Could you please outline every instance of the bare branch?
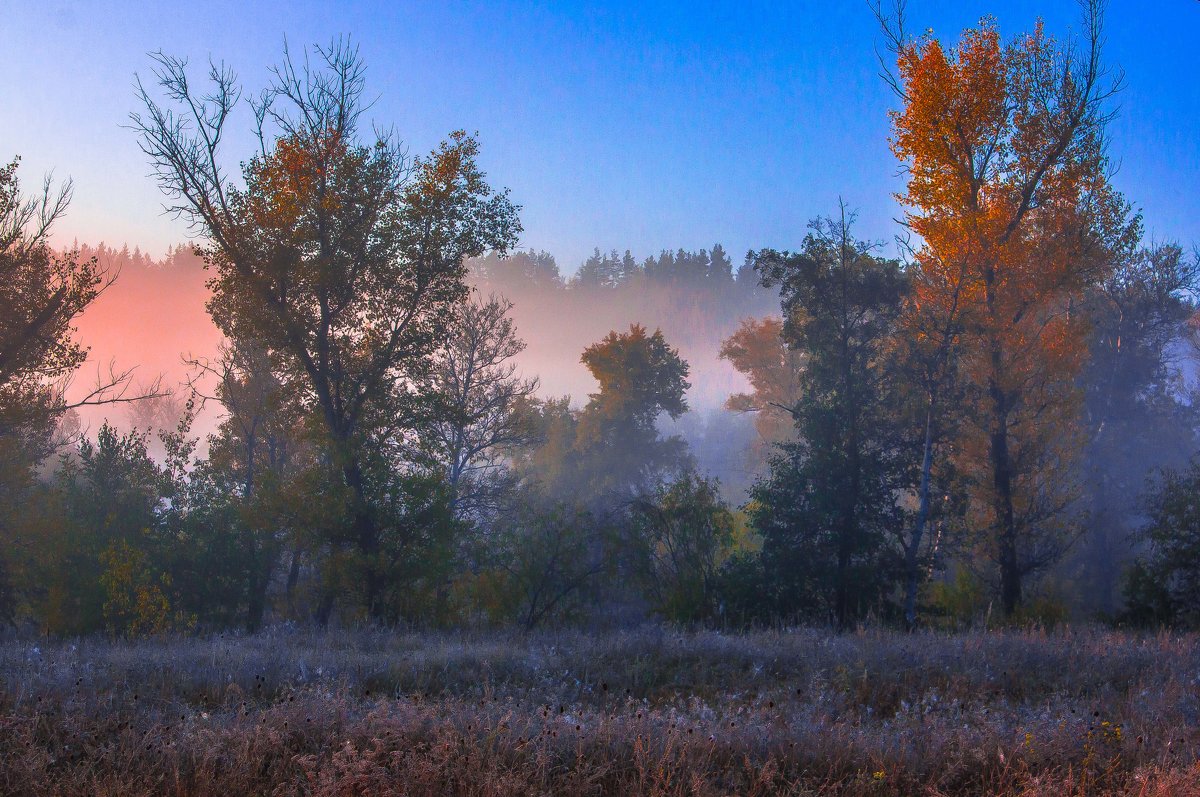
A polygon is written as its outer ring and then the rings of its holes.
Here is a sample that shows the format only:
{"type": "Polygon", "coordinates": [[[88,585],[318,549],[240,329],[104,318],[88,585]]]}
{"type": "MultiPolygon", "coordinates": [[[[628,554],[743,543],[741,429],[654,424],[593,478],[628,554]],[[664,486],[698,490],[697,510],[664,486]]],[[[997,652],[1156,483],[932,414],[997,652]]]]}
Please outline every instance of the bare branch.
{"type": "MultiPolygon", "coordinates": [[[[106,369],[97,368],[94,383],[82,398],[60,404],[59,411],[65,411],[88,406],[101,406],[132,403],[149,399],[160,398],[171,394],[171,390],[163,387],[163,375],[158,375],[149,383],[142,386],[135,390],[133,386],[133,377],[137,369],[132,367],[121,370],[116,369],[115,360],[110,360],[106,369]]],[[[74,380],[74,373],[60,381],[57,390],[64,397],[74,380]]]]}
{"type": "Polygon", "coordinates": [[[880,76],[897,97],[904,101],[908,99],[899,76],[895,71],[893,65],[911,45],[905,26],[905,16],[907,0],[893,0],[892,9],[885,12],[881,0],[868,0],[868,4],[878,23],[884,39],[884,51],[890,55],[891,64],[876,44],[875,51],[880,67],[880,76]]]}

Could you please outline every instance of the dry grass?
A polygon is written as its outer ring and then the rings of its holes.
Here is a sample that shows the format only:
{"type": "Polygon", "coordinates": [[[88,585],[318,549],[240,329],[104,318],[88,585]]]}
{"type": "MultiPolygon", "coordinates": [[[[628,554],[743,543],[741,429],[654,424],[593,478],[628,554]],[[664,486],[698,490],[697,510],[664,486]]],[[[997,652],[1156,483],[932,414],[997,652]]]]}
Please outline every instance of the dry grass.
{"type": "Polygon", "coordinates": [[[11,638],[0,643],[0,794],[145,795],[392,795],[1045,794],[1200,795],[1200,638],[1180,635],[1137,636],[1092,629],[1046,633],[904,634],[876,631],[840,636],[817,630],[732,635],[650,629],[592,636],[570,633],[525,636],[291,632],[123,643],[94,640],[48,642],[11,638]]]}

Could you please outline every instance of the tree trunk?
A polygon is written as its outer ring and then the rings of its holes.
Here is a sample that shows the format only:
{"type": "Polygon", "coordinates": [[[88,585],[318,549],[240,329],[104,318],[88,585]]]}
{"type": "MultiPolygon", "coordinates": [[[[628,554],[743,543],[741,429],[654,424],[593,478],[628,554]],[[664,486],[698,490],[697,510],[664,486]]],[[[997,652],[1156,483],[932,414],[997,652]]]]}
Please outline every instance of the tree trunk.
{"type": "Polygon", "coordinates": [[[837,628],[842,631],[849,627],[851,619],[857,612],[857,606],[862,595],[852,596],[852,586],[850,582],[851,566],[854,554],[861,547],[858,509],[861,499],[861,463],[857,423],[852,423],[849,439],[849,484],[845,486],[842,520],[838,544],[836,603],[837,628]]]}
{"type": "Polygon", "coordinates": [[[919,551],[930,512],[931,498],[931,476],[933,445],[933,417],[935,409],[935,404],[931,396],[927,406],[927,414],[919,492],[919,505],[912,535],[905,553],[906,583],[904,614],[907,627],[911,630],[916,626],[916,600],[920,580],[919,551]]]}
{"type": "Polygon", "coordinates": [[[262,626],[267,602],[267,593],[271,579],[273,568],[273,561],[264,563],[256,563],[250,579],[246,628],[250,632],[256,631],[262,626]]]}
{"type": "Polygon", "coordinates": [[[384,581],[379,565],[380,544],[377,525],[369,507],[366,491],[365,479],[357,457],[351,457],[343,468],[343,475],[352,492],[352,534],[364,560],[363,577],[364,602],[369,618],[374,621],[382,620],[384,613],[383,597],[384,581]]]}
{"type": "Polygon", "coordinates": [[[989,439],[989,455],[993,479],[993,532],[996,536],[997,554],[1001,583],[1001,605],[1006,619],[1013,616],[1021,602],[1021,580],[1017,548],[1017,536],[1013,503],[1013,478],[1008,425],[1010,399],[1003,387],[1004,362],[1002,345],[997,336],[1005,326],[997,308],[995,266],[988,265],[984,272],[986,304],[992,332],[989,337],[990,371],[988,379],[988,392],[990,400],[991,428],[989,439]]]}
{"type": "Polygon", "coordinates": [[[850,559],[850,552],[847,537],[848,531],[843,533],[843,538],[839,543],[837,570],[837,582],[835,596],[835,613],[838,631],[844,631],[848,626],[849,602],[849,586],[847,582],[850,559]]]}
{"type": "Polygon", "coordinates": [[[322,596],[315,613],[314,618],[318,626],[322,629],[327,628],[334,607],[335,595],[332,590],[327,590],[322,596]]]}
{"type": "MultiPolygon", "coordinates": [[[[989,388],[992,400],[992,427],[989,450],[993,474],[993,518],[998,547],[998,560],[1001,582],[1001,606],[1006,617],[1012,617],[1021,603],[1022,598],[1012,486],[1012,466],[1009,445],[1007,398],[994,377],[989,388]]],[[[993,360],[997,359],[999,353],[993,352],[993,360]]]]}
{"type": "Polygon", "coordinates": [[[285,589],[286,602],[289,618],[296,619],[295,600],[295,589],[297,585],[300,573],[300,553],[298,549],[294,549],[292,553],[285,589]]]}
{"type": "Polygon", "coordinates": [[[247,632],[253,633],[260,629],[262,625],[265,612],[265,589],[260,589],[258,584],[252,584],[251,593],[249,597],[246,626],[247,632]]]}

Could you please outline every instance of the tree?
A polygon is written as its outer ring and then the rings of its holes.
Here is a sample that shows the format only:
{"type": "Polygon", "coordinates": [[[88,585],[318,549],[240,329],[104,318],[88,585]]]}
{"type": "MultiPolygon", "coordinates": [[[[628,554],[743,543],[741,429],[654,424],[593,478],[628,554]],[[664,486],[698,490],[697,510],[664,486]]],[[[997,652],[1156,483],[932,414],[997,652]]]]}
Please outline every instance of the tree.
{"type": "Polygon", "coordinates": [[[146,112],[131,117],[173,211],[188,220],[204,237],[203,257],[214,273],[209,311],[219,328],[230,338],[253,339],[278,356],[307,411],[317,418],[347,494],[346,528],[331,532],[359,551],[364,602],[371,617],[381,617],[384,591],[380,505],[389,485],[370,476],[388,472],[376,459],[410,429],[419,399],[413,390],[433,369],[435,351],[458,319],[466,294],[464,259],[513,246],[521,226],[506,193],[494,194],[477,165],[478,143],[459,131],[426,158],[409,158],[387,134],[361,144],[358,129],[363,110],[364,68],[356,50],[340,42],[315,50],[316,67],[297,67],[286,52],[271,87],[254,103],[261,152],[246,162],[239,186],[220,167],[219,148],[240,90],[229,69],[211,68],[212,92],[204,98],[191,90],[183,60],[157,55],[156,82],[182,115],[160,104],[139,81],[139,95],[146,112]]]}
{"type": "Polygon", "coordinates": [[[688,364],[668,345],[660,329],[649,335],[641,324],[633,324],[627,333],[610,332],[603,340],[586,348],[580,359],[600,385],[598,392],[591,394],[579,417],[576,448],[586,460],[596,495],[608,494],[627,500],[653,489],[666,474],[683,472],[688,464],[685,443],[678,437],[660,439],[656,424],[662,413],[674,419],[687,412],[688,364]]]}
{"type": "Polygon", "coordinates": [[[531,434],[526,445],[516,447],[512,453],[512,466],[519,481],[537,484],[545,493],[580,500],[586,496],[589,485],[583,484],[584,474],[576,444],[579,424],[578,412],[572,409],[570,395],[555,398],[543,399],[531,397],[525,409],[526,419],[531,434]]]}
{"type": "Polygon", "coordinates": [[[957,340],[958,371],[966,387],[967,423],[957,449],[971,478],[973,517],[986,531],[981,546],[997,568],[1002,608],[1010,616],[1021,603],[1023,579],[1059,558],[1072,535],[1068,512],[1073,503],[1078,395],[1072,384],[1082,365],[1086,327],[1075,308],[1085,287],[1101,281],[1137,240],[1140,225],[1109,181],[1104,142],[1105,106],[1120,81],[1109,80],[1101,60],[1101,3],[1091,0],[1086,5],[1084,42],[1056,42],[1041,27],[1004,45],[990,20],[964,33],[956,48],[948,50],[934,37],[906,38],[900,16],[884,20],[884,28],[897,58],[897,72],[889,77],[904,106],[892,114],[894,152],[907,168],[905,224],[923,241],[915,260],[913,312],[930,313],[941,320],[914,326],[950,332],[933,347],[957,340]]]}
{"type": "Polygon", "coordinates": [[[781,609],[790,614],[802,612],[831,618],[842,628],[877,604],[895,570],[891,534],[901,521],[897,495],[905,484],[899,449],[890,417],[892,382],[885,346],[899,312],[907,281],[897,262],[873,257],[870,245],[852,239],[852,218],[844,210],[838,220],[816,219],[799,253],[760,251],[755,265],[766,287],[779,286],[785,320],[783,334],[791,348],[805,352],[806,363],[799,380],[798,399],[791,409],[798,437],[772,459],[770,473],[753,488],[752,518],[764,540],[763,552],[766,575],[774,584],[781,609]]]}
{"type": "MultiPolygon", "coordinates": [[[[228,536],[236,538],[236,565],[244,580],[245,624],[251,631],[261,626],[267,606],[267,591],[284,549],[290,548],[292,570],[288,583],[293,589],[302,551],[309,543],[299,531],[301,515],[310,521],[315,513],[302,511],[306,504],[296,495],[302,475],[318,467],[304,413],[278,359],[254,340],[233,340],[223,343],[216,360],[192,359],[192,391],[199,399],[219,401],[226,413],[215,433],[209,437],[209,456],[204,468],[193,475],[194,509],[201,516],[205,515],[228,536]]],[[[200,536],[215,529],[195,529],[200,536]]],[[[228,570],[232,564],[216,565],[228,570]]]]}
{"type": "Polygon", "coordinates": [[[748,250],[741,265],[737,269],[735,276],[735,283],[740,292],[751,294],[761,288],[759,277],[754,267],[756,253],[752,250],[748,250]]]}
{"type": "Polygon", "coordinates": [[[548,251],[515,251],[504,258],[494,252],[471,261],[472,272],[490,288],[500,293],[512,296],[525,292],[543,290],[553,291],[564,288],[564,282],[554,257],[548,251]]]}
{"type": "Polygon", "coordinates": [[[1190,337],[1188,323],[1195,311],[1194,297],[1200,285],[1200,257],[1187,257],[1180,246],[1168,243],[1144,247],[1132,258],[1119,264],[1111,276],[1087,292],[1082,308],[1090,322],[1087,362],[1080,375],[1085,449],[1082,494],[1087,511],[1088,534],[1072,554],[1088,606],[1106,617],[1118,614],[1121,577],[1137,547],[1138,528],[1145,522],[1144,485],[1157,469],[1183,469],[1197,449],[1197,409],[1194,401],[1188,401],[1181,384],[1176,356],[1187,348],[1178,344],[1190,337]]]}
{"type": "Polygon", "coordinates": [[[614,611],[623,606],[641,612],[644,606],[623,603],[633,595],[621,581],[638,573],[640,547],[631,512],[638,501],[652,495],[663,482],[686,472],[693,466],[684,441],[676,436],[662,437],[657,426],[661,415],[677,418],[686,412],[687,366],[658,330],[652,334],[636,323],[625,333],[612,332],[585,350],[581,358],[600,386],[581,410],[572,410],[569,397],[529,402],[530,444],[513,451],[514,469],[525,486],[496,521],[492,534],[521,556],[521,582],[531,584],[530,602],[564,590],[576,597],[581,584],[605,570],[615,576],[604,591],[604,604],[614,611]],[[554,496],[531,514],[520,503],[539,502],[538,495],[554,496]],[[510,523],[512,518],[523,518],[528,534],[510,523]],[[526,550],[522,539],[546,550],[526,550]],[[563,526],[571,523],[581,524],[575,531],[563,526]]]}
{"type": "Polygon", "coordinates": [[[721,244],[715,243],[711,252],[709,264],[708,278],[714,290],[724,290],[731,286],[734,280],[732,262],[721,244]]]}
{"type": "Polygon", "coordinates": [[[603,255],[597,247],[593,253],[578,270],[572,281],[572,286],[588,289],[616,289],[629,283],[639,272],[638,266],[628,249],[622,257],[615,249],[603,255]]]}
{"type": "Polygon", "coordinates": [[[597,579],[608,568],[598,541],[609,535],[612,530],[601,520],[574,501],[557,501],[540,488],[525,486],[508,511],[496,519],[485,559],[487,566],[481,574],[477,588],[486,603],[492,603],[492,613],[510,616],[528,631],[553,619],[561,619],[584,612],[589,598],[594,597],[597,579]]]}
{"type": "MultiPolygon", "coordinates": [[[[99,266],[95,258],[83,258],[78,251],[55,253],[47,241],[54,224],[67,212],[73,190],[69,181],[55,190],[48,178],[37,196],[24,197],[17,176],[17,158],[0,168],[0,428],[0,430],[0,539],[11,542],[9,523],[11,511],[30,487],[33,471],[63,439],[56,432],[76,407],[136,400],[143,396],[130,394],[131,370],[98,372],[95,385],[82,397],[68,401],[65,396],[70,380],[86,359],[88,349],[75,339],[73,323],[117,277],[99,266]]],[[[0,557],[0,619],[12,615],[12,599],[5,600],[6,562],[0,557]]],[[[151,398],[157,394],[157,382],[144,393],[151,398]]]]}
{"type": "Polygon", "coordinates": [[[765,463],[773,446],[791,439],[794,433],[793,410],[800,397],[800,387],[806,355],[803,351],[790,347],[783,337],[784,323],[782,317],[770,316],[760,319],[750,318],[742,320],[737,331],[722,342],[718,357],[729,362],[748,379],[753,392],[732,394],[724,404],[730,411],[755,413],[754,422],[759,438],[754,450],[755,466],[765,463]]]}
{"type": "Polygon", "coordinates": [[[127,414],[128,422],[131,428],[150,433],[174,430],[185,413],[186,400],[174,391],[168,389],[160,395],[130,404],[127,414]]]}
{"type": "Polygon", "coordinates": [[[84,259],[78,251],[54,252],[47,241],[53,227],[65,214],[72,198],[72,184],[68,181],[55,190],[47,178],[38,196],[23,197],[16,173],[19,158],[0,168],[0,303],[6,310],[0,317],[0,439],[32,425],[52,421],[71,409],[86,405],[132,402],[158,396],[157,381],[136,396],[129,393],[132,370],[98,373],[96,383],[83,397],[68,403],[64,397],[68,381],[87,358],[87,348],[73,338],[73,322],[115,281],[117,275],[101,267],[94,257],[84,259]]]}
{"type": "Polygon", "coordinates": [[[0,315],[0,493],[13,488],[23,479],[21,471],[45,458],[56,421],[73,407],[123,399],[131,373],[110,372],[108,380],[98,378],[96,388],[82,400],[69,404],[64,398],[67,381],[86,360],[87,348],[73,338],[73,321],[116,279],[92,258],[84,259],[76,252],[54,253],[47,242],[54,224],[67,212],[73,187],[69,181],[55,190],[48,178],[37,197],[23,197],[17,176],[18,158],[0,168],[0,305],[5,309],[0,315]]]}
{"type": "Polygon", "coordinates": [[[515,447],[529,443],[532,431],[523,408],[539,386],[538,380],[519,378],[514,360],[526,348],[509,316],[512,303],[493,295],[485,300],[471,299],[462,312],[460,323],[438,355],[425,392],[436,398],[430,417],[421,430],[421,459],[429,459],[445,479],[450,490],[453,509],[458,517],[476,519],[496,511],[505,480],[505,455],[515,447]]]}
{"type": "Polygon", "coordinates": [[[703,286],[710,281],[710,256],[703,248],[698,252],[691,252],[681,248],[674,252],[663,250],[657,258],[648,258],[643,269],[646,276],[652,280],[660,283],[682,287],[698,287],[703,286]]]}
{"type": "Polygon", "coordinates": [[[30,548],[39,576],[29,590],[48,629],[58,632],[85,633],[106,628],[123,633],[146,624],[145,630],[156,630],[170,580],[165,564],[166,554],[159,509],[172,496],[174,485],[168,473],[149,458],[146,433],[119,434],[106,423],[98,430],[96,442],[81,440],[72,457],[65,457],[55,479],[61,511],[55,532],[48,535],[33,527],[24,547],[30,548]],[[150,613],[143,617],[134,610],[139,604],[150,613]]]}
{"type": "Polygon", "coordinates": [[[47,413],[62,404],[50,385],[75,371],[85,361],[87,350],[72,338],[72,322],[111,281],[94,260],[81,260],[73,253],[58,255],[51,251],[47,239],[54,223],[65,213],[71,197],[71,183],[66,183],[55,193],[47,180],[39,197],[23,198],[16,174],[17,159],[0,168],[0,302],[6,310],[0,317],[0,410],[0,436],[14,432],[23,422],[18,416],[32,417],[38,408],[47,413]]]}

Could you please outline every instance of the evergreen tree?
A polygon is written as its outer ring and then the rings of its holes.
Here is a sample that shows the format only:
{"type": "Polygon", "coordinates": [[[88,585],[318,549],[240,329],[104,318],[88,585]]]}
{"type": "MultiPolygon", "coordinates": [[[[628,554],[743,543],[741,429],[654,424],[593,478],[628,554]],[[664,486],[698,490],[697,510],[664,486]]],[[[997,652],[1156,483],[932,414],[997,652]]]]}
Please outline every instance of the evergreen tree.
{"type": "Polygon", "coordinates": [[[892,417],[894,387],[885,346],[899,312],[906,280],[897,262],[873,257],[870,246],[851,238],[851,220],[844,213],[839,220],[816,220],[799,253],[760,251],[755,262],[765,286],[780,287],[785,324],[783,334],[791,348],[807,353],[805,366],[799,373],[799,398],[791,409],[798,437],[771,460],[770,472],[752,491],[752,518],[763,539],[764,571],[778,610],[787,616],[803,615],[831,620],[844,627],[879,605],[894,584],[898,561],[891,537],[902,521],[896,497],[905,480],[892,417]]]}

